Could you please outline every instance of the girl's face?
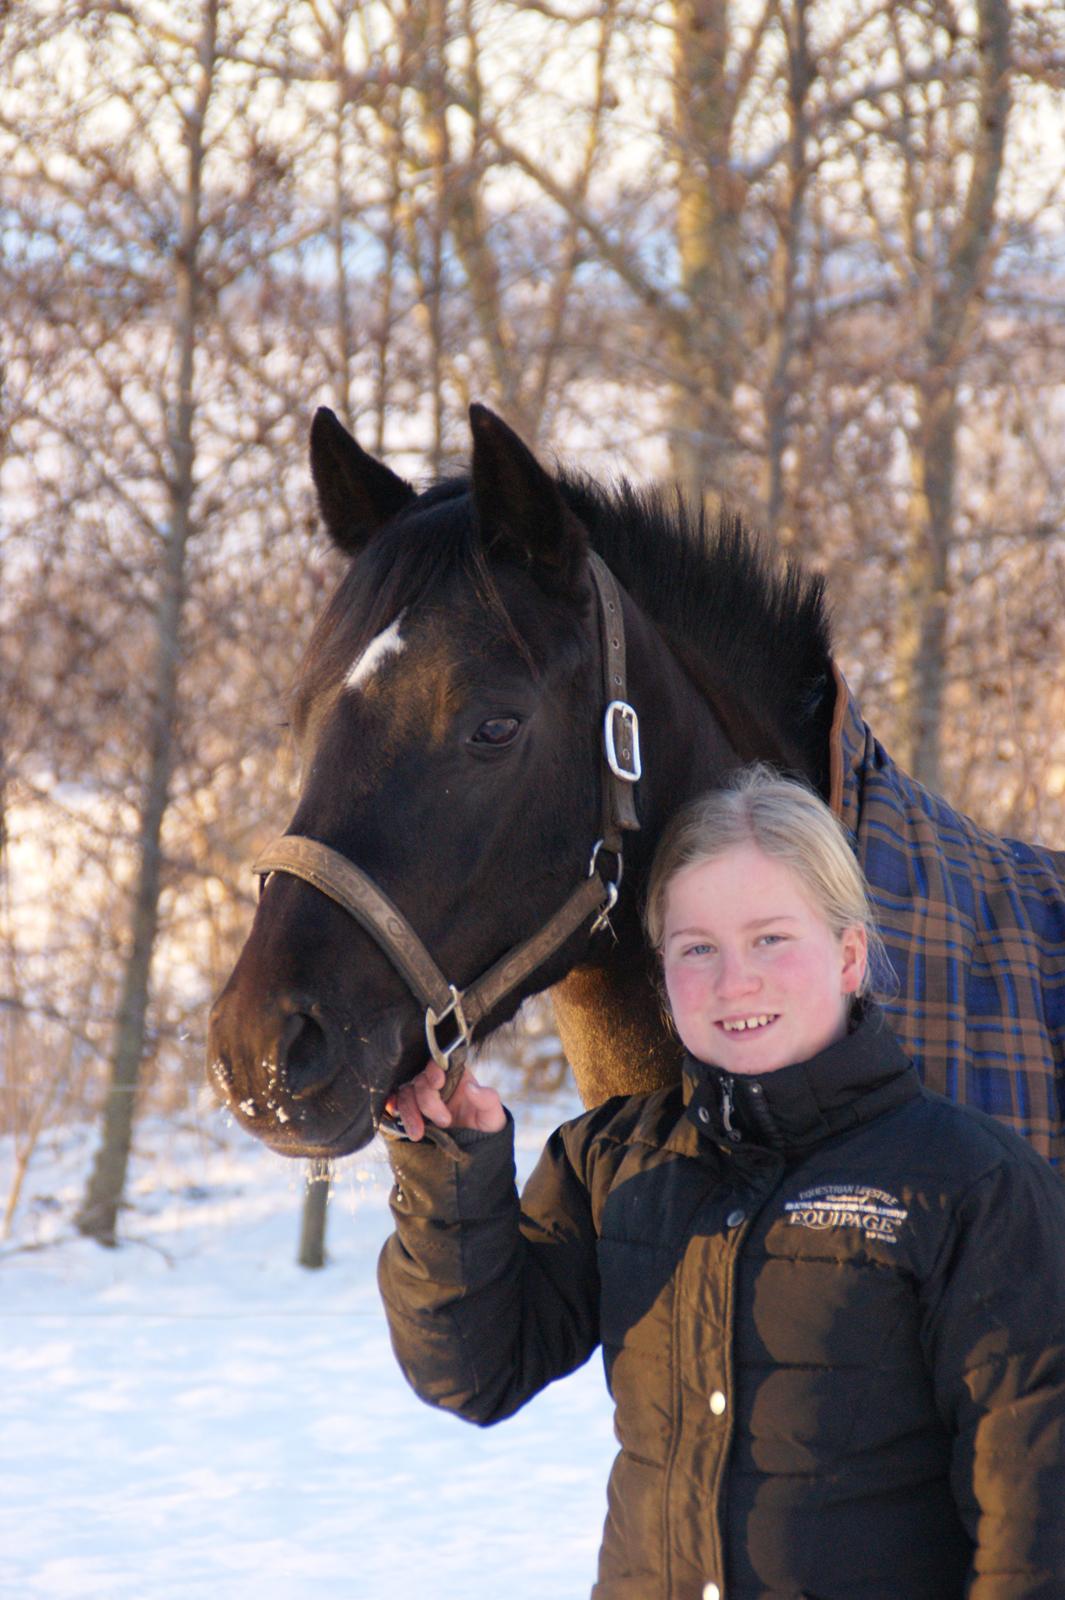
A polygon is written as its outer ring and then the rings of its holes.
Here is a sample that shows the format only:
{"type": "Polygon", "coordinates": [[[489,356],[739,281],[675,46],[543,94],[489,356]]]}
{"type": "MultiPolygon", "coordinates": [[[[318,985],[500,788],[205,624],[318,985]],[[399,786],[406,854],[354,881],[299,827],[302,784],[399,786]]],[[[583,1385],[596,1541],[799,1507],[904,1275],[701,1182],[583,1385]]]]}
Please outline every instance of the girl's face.
{"type": "Polygon", "coordinates": [[[666,986],[673,1018],[684,1045],[698,1059],[736,1074],[763,1074],[809,1058],[846,1034],[849,999],[858,989],[865,971],[867,951],[865,929],[855,926],[836,936],[794,872],[750,843],[733,848],[711,861],[682,869],[667,883],[662,951],[666,986]]]}

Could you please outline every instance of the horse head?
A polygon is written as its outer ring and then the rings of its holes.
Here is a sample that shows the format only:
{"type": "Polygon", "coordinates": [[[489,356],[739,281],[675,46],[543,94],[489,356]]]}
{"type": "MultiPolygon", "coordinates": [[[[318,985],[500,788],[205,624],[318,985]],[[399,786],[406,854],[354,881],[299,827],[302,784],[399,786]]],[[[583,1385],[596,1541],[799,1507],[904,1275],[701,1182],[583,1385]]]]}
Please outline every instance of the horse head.
{"type": "MultiPolygon", "coordinates": [[[[442,973],[463,984],[542,928],[587,875],[600,824],[598,644],[584,528],[551,478],[504,422],[475,406],[471,476],[418,493],[358,446],[329,411],[317,413],[311,435],[311,468],[326,529],[351,562],[313,636],[295,691],[292,723],[301,756],[302,788],[288,834],[316,842],[357,867],[400,913],[442,973]]],[[[213,1081],[238,1120],[278,1151],[298,1155],[341,1155],[371,1138],[388,1094],[427,1059],[424,1012],[392,958],[331,896],[285,871],[268,876],[243,954],[211,1014],[208,1060],[213,1081]]],[[[527,995],[560,979],[594,936],[591,913],[580,926],[490,1009],[477,1032],[486,1033],[508,1018],[527,995]]]]}

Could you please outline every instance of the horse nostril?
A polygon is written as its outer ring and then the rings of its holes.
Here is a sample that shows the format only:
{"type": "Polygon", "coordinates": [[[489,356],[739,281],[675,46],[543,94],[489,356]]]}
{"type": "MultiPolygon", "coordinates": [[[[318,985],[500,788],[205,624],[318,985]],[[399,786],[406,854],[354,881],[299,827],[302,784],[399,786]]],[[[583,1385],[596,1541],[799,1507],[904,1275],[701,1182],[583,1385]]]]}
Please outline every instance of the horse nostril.
{"type": "Polygon", "coordinates": [[[336,1074],[336,1066],[330,1064],[330,1054],[325,1033],[315,1019],[303,1013],[296,1012],[289,1015],[284,1024],[278,1048],[278,1065],[292,1099],[305,1099],[316,1095],[328,1085],[336,1074]]]}

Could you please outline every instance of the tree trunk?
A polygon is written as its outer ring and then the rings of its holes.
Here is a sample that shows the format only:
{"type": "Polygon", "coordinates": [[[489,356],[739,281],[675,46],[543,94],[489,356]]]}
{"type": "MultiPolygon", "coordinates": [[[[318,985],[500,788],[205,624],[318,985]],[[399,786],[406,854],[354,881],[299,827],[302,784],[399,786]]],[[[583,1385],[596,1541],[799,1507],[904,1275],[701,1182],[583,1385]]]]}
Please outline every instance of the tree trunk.
{"type": "Polygon", "coordinates": [[[311,1160],[307,1165],[306,1185],[302,1210],[298,1264],[308,1269],[315,1270],[323,1268],[326,1262],[325,1243],[330,1179],[329,1164],[311,1160]]]}
{"type": "Polygon", "coordinates": [[[906,593],[897,658],[900,696],[904,706],[904,757],[914,777],[936,792],[942,788],[942,731],[949,610],[949,567],[954,528],[958,387],[961,361],[974,303],[991,265],[995,206],[1002,166],[1010,99],[1010,12],[1008,0],[978,0],[979,86],[970,178],[960,215],[949,239],[945,270],[936,272],[935,258],[923,268],[936,274],[926,299],[927,321],[923,333],[923,377],[917,393],[918,424],[910,444],[914,490],[906,593]]]}
{"type": "Polygon", "coordinates": [[[912,458],[911,547],[899,650],[908,687],[907,710],[907,761],[911,772],[921,783],[938,794],[942,786],[940,735],[946,675],[945,668],[949,596],[949,564],[955,494],[957,413],[953,383],[930,387],[919,395],[919,426],[912,458]]]}
{"type": "Polygon", "coordinates": [[[433,435],[428,458],[433,476],[439,476],[444,468],[445,394],[445,340],[443,324],[444,266],[449,203],[448,194],[449,143],[446,122],[445,59],[448,25],[446,0],[426,0],[421,40],[426,110],[423,126],[432,181],[429,205],[429,262],[425,298],[429,337],[429,385],[433,435]]]}
{"type": "Polygon", "coordinates": [[[498,260],[489,238],[489,218],[483,199],[483,181],[488,159],[481,114],[482,92],[477,34],[472,6],[464,7],[466,110],[472,124],[471,147],[467,160],[454,160],[447,131],[447,91],[443,65],[446,42],[445,6],[438,0],[431,0],[430,12],[441,39],[434,56],[439,65],[439,82],[431,85],[426,104],[427,127],[435,125],[434,144],[442,153],[446,184],[447,219],[456,254],[467,279],[470,306],[478,333],[483,341],[498,402],[506,418],[531,445],[535,445],[540,418],[526,409],[523,383],[525,358],[508,317],[498,260]]]}
{"type": "Polygon", "coordinates": [[[205,119],[213,83],[219,0],[205,0],[199,51],[199,79],[195,101],[186,116],[187,176],[181,203],[180,235],[174,258],[175,285],[176,387],[170,425],[169,525],[165,536],[159,600],[156,608],[151,720],[147,740],[147,771],[137,846],[137,869],[126,964],[114,1036],[109,1087],[103,1117],[101,1140],[84,1200],[75,1220],[80,1231],[107,1246],[116,1244],[116,1222],[126,1183],[136,1096],[144,1052],[152,960],[157,935],[163,864],[162,831],[168,803],[178,698],[180,639],[186,589],[186,557],[192,528],[191,507],[194,485],[194,375],[200,288],[198,274],[205,119]]]}
{"type": "Polygon", "coordinates": [[[784,527],[785,503],[784,454],[788,439],[788,412],[794,385],[794,363],[796,340],[796,288],[803,256],[802,230],[809,170],[806,148],[807,132],[807,102],[812,76],[807,27],[807,0],[795,0],[789,14],[786,9],[781,15],[787,43],[788,121],[788,147],[785,186],[779,213],[776,245],[771,268],[771,323],[768,345],[768,379],[766,399],[766,526],[772,538],[788,543],[794,531],[784,527]]]}
{"type": "Polygon", "coordinates": [[[674,121],[677,166],[676,229],[681,294],[689,312],[684,336],[670,335],[670,351],[675,377],[669,440],[671,473],[691,497],[700,498],[706,485],[726,486],[731,475],[733,394],[740,370],[741,276],[741,221],[746,186],[729,165],[734,95],[726,74],[729,39],[729,0],[675,0],[674,121]]]}

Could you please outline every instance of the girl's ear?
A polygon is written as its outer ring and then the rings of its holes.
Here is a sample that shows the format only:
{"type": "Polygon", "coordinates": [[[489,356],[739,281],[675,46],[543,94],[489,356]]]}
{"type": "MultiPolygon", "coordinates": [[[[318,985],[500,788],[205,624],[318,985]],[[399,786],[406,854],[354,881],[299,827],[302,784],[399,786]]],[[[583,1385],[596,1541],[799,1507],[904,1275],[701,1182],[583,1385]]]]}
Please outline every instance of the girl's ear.
{"type": "Polygon", "coordinates": [[[859,992],[866,972],[868,961],[868,940],[865,928],[857,924],[845,929],[840,940],[842,962],[841,983],[841,993],[854,995],[859,992]]]}

